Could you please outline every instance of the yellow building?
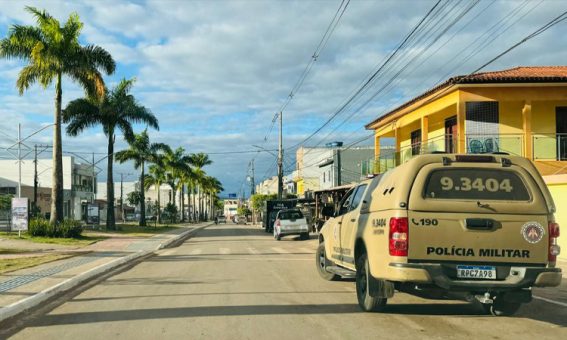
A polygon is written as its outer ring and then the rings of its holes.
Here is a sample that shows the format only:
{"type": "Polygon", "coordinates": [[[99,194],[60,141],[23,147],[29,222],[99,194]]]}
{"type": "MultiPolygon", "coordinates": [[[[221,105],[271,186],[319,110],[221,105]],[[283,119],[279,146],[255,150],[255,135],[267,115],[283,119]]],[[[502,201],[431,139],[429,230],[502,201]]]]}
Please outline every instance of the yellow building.
{"type": "MultiPolygon", "coordinates": [[[[548,183],[558,208],[567,206],[567,176],[556,177],[567,173],[567,66],[547,66],[543,67],[519,67],[502,71],[479,73],[468,76],[457,76],[407,102],[366,125],[367,129],[375,131],[375,158],[373,171],[378,174],[404,162],[418,154],[439,151],[451,153],[480,153],[503,152],[523,156],[532,159],[548,183]],[[381,152],[380,145],[385,138],[392,138],[395,148],[390,152],[381,152]]],[[[558,213],[558,221],[565,231],[567,227],[567,217],[558,213]]],[[[567,250],[561,256],[567,256],[567,250]]]]}
{"type": "Polygon", "coordinates": [[[375,149],[379,153],[381,139],[390,137],[395,139],[395,152],[383,155],[376,154],[376,165],[378,172],[406,161],[415,154],[437,151],[468,153],[504,152],[523,156],[534,160],[543,175],[567,173],[567,66],[555,67],[519,67],[503,71],[480,73],[469,76],[458,76],[451,79],[367,124],[365,128],[375,130],[375,149]]]}

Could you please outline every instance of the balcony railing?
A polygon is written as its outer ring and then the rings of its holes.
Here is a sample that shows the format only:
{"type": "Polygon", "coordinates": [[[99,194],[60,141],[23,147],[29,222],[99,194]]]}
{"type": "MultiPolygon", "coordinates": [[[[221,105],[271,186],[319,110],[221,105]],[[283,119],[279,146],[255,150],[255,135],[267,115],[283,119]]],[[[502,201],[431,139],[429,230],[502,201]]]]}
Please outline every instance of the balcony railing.
{"type": "MultiPolygon", "coordinates": [[[[378,158],[374,159],[370,159],[361,163],[361,175],[364,177],[370,174],[376,174],[384,172],[408,161],[415,156],[421,154],[429,154],[435,152],[457,153],[458,137],[455,135],[442,135],[437,137],[431,138],[422,143],[416,143],[402,147],[398,151],[390,150],[381,152],[378,158]]],[[[524,144],[524,140],[523,135],[517,134],[469,134],[465,136],[465,142],[466,152],[473,154],[500,152],[505,152],[514,155],[524,156],[523,148],[524,144]]],[[[565,145],[562,150],[567,151],[567,145],[565,145]]],[[[567,133],[564,143],[567,144],[567,133]]]]}
{"type": "Polygon", "coordinates": [[[524,146],[523,135],[519,134],[468,134],[465,136],[466,146],[466,152],[470,154],[475,154],[499,152],[504,152],[513,155],[524,156],[523,147],[524,146]]]}
{"type": "Polygon", "coordinates": [[[567,133],[558,133],[554,134],[532,134],[533,160],[546,160],[563,161],[567,161],[567,133]]]}

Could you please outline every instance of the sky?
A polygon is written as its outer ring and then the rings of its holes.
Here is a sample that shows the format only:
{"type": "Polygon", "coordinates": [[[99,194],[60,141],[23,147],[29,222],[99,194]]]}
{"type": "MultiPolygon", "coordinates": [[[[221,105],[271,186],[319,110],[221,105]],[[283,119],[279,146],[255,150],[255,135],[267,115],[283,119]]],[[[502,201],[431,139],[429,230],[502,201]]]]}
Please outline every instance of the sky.
{"type": "MultiPolygon", "coordinates": [[[[149,131],[151,140],[185,148],[187,153],[206,152],[214,163],[204,169],[220,180],[227,193],[249,193],[250,162],[254,158],[255,182],[276,175],[274,151],[278,142],[277,125],[273,126],[274,115],[283,107],[284,170],[286,174],[294,170],[296,146],[323,146],[330,141],[342,141],[347,145],[372,145],[371,132],[364,129],[364,125],[452,76],[469,74],[567,9],[567,0],[471,1],[403,0],[235,1],[122,1],[116,0],[78,1],[18,1],[0,0],[0,38],[5,37],[11,25],[34,25],[34,18],[23,9],[26,5],[44,9],[63,23],[75,11],[84,24],[80,43],[97,45],[109,51],[117,63],[116,73],[104,78],[110,89],[122,79],[137,79],[131,93],[158,117],[161,129],[149,131]],[[384,64],[404,39],[433,7],[431,13],[412,37],[388,62],[384,64]],[[352,95],[379,69],[377,75],[357,97],[352,95]],[[320,128],[312,138],[304,140],[320,128]],[[333,115],[329,124],[322,126],[333,115]]],[[[14,85],[24,62],[0,58],[0,147],[12,146],[20,123],[23,137],[52,123],[54,110],[54,88],[35,85],[20,96],[14,85]]],[[[567,64],[567,21],[563,21],[479,71],[499,70],[520,66],[563,65],[567,64]]],[[[91,160],[93,152],[101,170],[99,181],[106,179],[104,155],[108,141],[99,127],[93,127],[77,137],[63,136],[63,148],[66,154],[91,160]]],[[[84,95],[83,91],[67,77],[63,79],[63,105],[84,95]]],[[[28,145],[52,143],[52,128],[48,128],[28,139],[28,145]]],[[[115,173],[126,173],[126,180],[135,180],[137,172],[131,164],[115,164],[115,173]]],[[[118,136],[115,151],[127,147],[122,136],[118,136]]],[[[0,151],[0,158],[13,157],[5,151],[0,151]]],[[[51,157],[46,151],[41,157],[51,157]]],[[[138,132],[145,126],[136,126],[138,132]]]]}

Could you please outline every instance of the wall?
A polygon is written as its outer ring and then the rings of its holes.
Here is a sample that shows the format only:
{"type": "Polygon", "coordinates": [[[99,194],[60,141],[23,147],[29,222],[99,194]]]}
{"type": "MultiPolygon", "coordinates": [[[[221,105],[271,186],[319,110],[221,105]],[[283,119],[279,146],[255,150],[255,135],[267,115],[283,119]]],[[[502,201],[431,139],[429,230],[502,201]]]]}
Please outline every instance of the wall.
{"type": "Polygon", "coordinates": [[[561,253],[559,256],[560,259],[567,260],[567,209],[564,208],[567,206],[567,175],[562,175],[558,176],[546,176],[546,182],[548,182],[548,187],[553,197],[554,202],[558,211],[555,214],[556,221],[560,226],[560,236],[558,240],[561,248],[561,253]],[[561,177],[564,179],[555,182],[549,181],[553,177],[561,177]]]}

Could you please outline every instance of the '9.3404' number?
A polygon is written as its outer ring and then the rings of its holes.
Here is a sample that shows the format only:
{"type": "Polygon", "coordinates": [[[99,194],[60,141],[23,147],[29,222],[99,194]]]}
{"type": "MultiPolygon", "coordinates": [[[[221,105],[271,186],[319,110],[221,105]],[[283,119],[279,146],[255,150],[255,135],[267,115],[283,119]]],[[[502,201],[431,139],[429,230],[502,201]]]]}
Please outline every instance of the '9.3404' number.
{"type": "Polygon", "coordinates": [[[509,179],[503,179],[500,183],[497,179],[491,178],[484,179],[480,178],[473,179],[466,177],[460,177],[460,186],[455,186],[453,179],[445,176],[440,178],[441,189],[445,191],[467,191],[476,190],[480,192],[486,190],[490,192],[495,192],[499,191],[512,192],[513,188],[511,184],[509,179]]]}

